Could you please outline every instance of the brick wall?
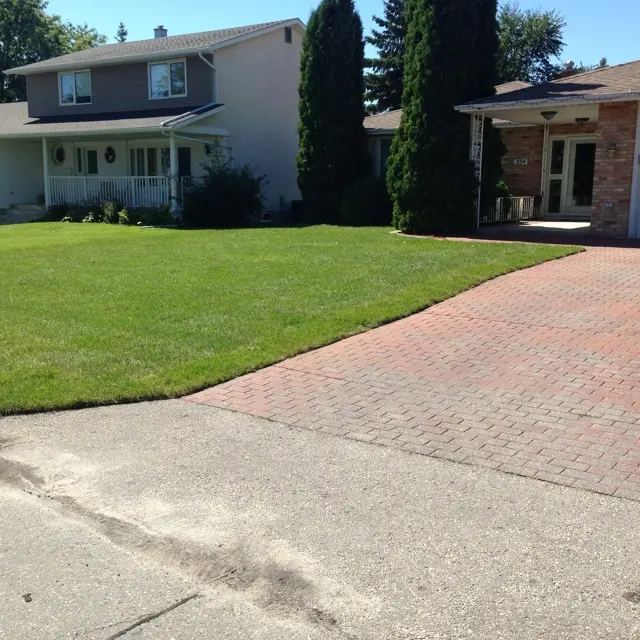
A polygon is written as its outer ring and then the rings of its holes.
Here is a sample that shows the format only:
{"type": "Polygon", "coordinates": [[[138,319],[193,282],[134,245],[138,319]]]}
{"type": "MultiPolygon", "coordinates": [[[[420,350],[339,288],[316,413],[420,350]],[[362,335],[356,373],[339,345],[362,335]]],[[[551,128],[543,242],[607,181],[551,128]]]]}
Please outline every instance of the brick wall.
{"type": "Polygon", "coordinates": [[[600,106],[597,136],[592,217],[592,231],[600,235],[627,236],[631,197],[632,179],[635,155],[635,145],[638,102],[623,102],[600,106]],[[608,149],[612,143],[616,145],[615,152],[608,149]]]}
{"type": "MultiPolygon", "coordinates": [[[[544,128],[540,126],[530,127],[512,128],[502,129],[502,139],[507,148],[507,152],[502,161],[503,173],[503,179],[514,196],[526,196],[539,195],[541,191],[542,167],[542,152],[544,136],[544,128]],[[527,158],[530,164],[521,166],[514,166],[513,160],[527,158]]],[[[596,133],[598,126],[595,122],[582,125],[572,124],[550,125],[550,136],[573,135],[588,135],[596,133]]]]}
{"type": "Polygon", "coordinates": [[[592,135],[597,132],[598,124],[597,122],[590,122],[585,124],[564,124],[550,125],[550,136],[579,135],[592,135]]]}
{"type": "Polygon", "coordinates": [[[502,139],[508,150],[502,160],[503,176],[502,178],[514,196],[530,196],[539,195],[541,190],[542,162],[542,151],[544,135],[544,127],[523,127],[515,128],[501,129],[502,139]],[[527,165],[517,166],[513,164],[514,159],[525,159],[529,160],[527,165]]]}

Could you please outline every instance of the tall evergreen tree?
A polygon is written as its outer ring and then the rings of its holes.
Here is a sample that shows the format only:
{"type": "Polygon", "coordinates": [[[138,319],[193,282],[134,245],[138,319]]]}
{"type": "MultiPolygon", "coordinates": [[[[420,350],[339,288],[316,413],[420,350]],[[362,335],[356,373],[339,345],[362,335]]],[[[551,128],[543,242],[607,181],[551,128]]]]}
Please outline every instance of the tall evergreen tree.
{"type": "Polygon", "coordinates": [[[309,19],[301,57],[299,145],[297,164],[299,185],[308,215],[315,221],[338,222],[340,204],[346,189],[368,172],[368,156],[366,136],[363,125],[364,112],[364,46],[361,20],[352,0],[322,0],[309,19]]]}
{"type": "Polygon", "coordinates": [[[384,18],[373,16],[374,21],[381,29],[373,29],[371,35],[367,36],[366,42],[378,49],[378,57],[366,60],[366,66],[373,70],[365,75],[366,89],[366,100],[372,113],[377,113],[400,108],[402,99],[404,70],[404,61],[406,30],[404,14],[405,8],[405,0],[384,0],[384,18]]]}
{"type": "Polygon", "coordinates": [[[408,0],[406,10],[407,29],[402,121],[393,141],[387,176],[387,184],[394,206],[394,224],[404,232],[427,233],[470,228],[474,222],[475,175],[469,156],[469,117],[454,110],[454,106],[477,98],[477,83],[474,77],[476,67],[471,62],[474,55],[478,19],[477,0],[408,0]]]}
{"type": "MultiPolygon", "coordinates": [[[[478,28],[474,55],[471,61],[475,63],[476,99],[493,96],[495,92],[495,85],[499,84],[498,65],[500,50],[500,42],[498,33],[497,12],[497,0],[477,0],[478,8],[478,28]]],[[[500,130],[493,127],[492,121],[489,117],[485,122],[483,164],[482,168],[481,211],[487,212],[496,205],[496,186],[502,174],[502,157],[507,150],[501,139],[500,130]]]]}
{"type": "Polygon", "coordinates": [[[126,42],[128,35],[128,31],[124,23],[122,20],[119,24],[115,38],[116,42],[122,43],[126,42]]]}

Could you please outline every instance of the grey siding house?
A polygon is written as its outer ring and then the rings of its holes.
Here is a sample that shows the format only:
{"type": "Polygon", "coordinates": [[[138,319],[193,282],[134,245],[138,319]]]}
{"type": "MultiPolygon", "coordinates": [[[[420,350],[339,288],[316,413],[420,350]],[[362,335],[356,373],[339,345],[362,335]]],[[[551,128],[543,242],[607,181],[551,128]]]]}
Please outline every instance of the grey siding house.
{"type": "Polygon", "coordinates": [[[130,207],[164,205],[178,206],[182,182],[200,176],[213,153],[221,153],[228,162],[250,165],[268,177],[266,208],[278,211],[299,197],[296,181],[297,111],[300,57],[304,26],[299,19],[291,19],[230,29],[172,36],[162,27],[157,27],[151,39],[106,45],[5,71],[26,76],[28,102],[0,105],[0,208],[39,202],[48,205],[116,200],[130,207]]]}

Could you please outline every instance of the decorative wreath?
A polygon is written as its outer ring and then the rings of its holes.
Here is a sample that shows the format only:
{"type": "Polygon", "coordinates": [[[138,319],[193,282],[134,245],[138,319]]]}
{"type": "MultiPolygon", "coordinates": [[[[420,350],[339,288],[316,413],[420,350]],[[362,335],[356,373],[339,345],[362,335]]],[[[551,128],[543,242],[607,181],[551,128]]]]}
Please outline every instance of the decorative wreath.
{"type": "Polygon", "coordinates": [[[108,164],[112,164],[115,161],[116,157],[116,153],[114,148],[110,146],[108,146],[105,151],[104,156],[105,160],[108,164]]]}
{"type": "Polygon", "coordinates": [[[51,156],[53,162],[57,165],[62,165],[65,160],[65,151],[64,146],[60,144],[56,144],[52,149],[51,156]]]}

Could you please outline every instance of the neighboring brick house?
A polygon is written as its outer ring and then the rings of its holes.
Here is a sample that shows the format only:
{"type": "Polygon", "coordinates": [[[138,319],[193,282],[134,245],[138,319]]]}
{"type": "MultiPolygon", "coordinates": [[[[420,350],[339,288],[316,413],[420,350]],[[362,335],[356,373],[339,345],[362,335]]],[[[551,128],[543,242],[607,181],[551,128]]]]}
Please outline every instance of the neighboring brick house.
{"type": "MultiPolygon", "coordinates": [[[[472,117],[472,158],[478,163],[481,148],[479,132],[484,118],[492,118],[501,131],[508,151],[503,159],[504,180],[514,196],[540,196],[544,217],[560,220],[589,220],[594,234],[636,238],[640,237],[640,117],[640,60],[567,77],[540,85],[499,86],[496,95],[456,108],[472,117]]],[[[380,166],[384,139],[392,136],[400,120],[400,111],[366,118],[365,125],[371,138],[370,147],[380,166]]]]}

